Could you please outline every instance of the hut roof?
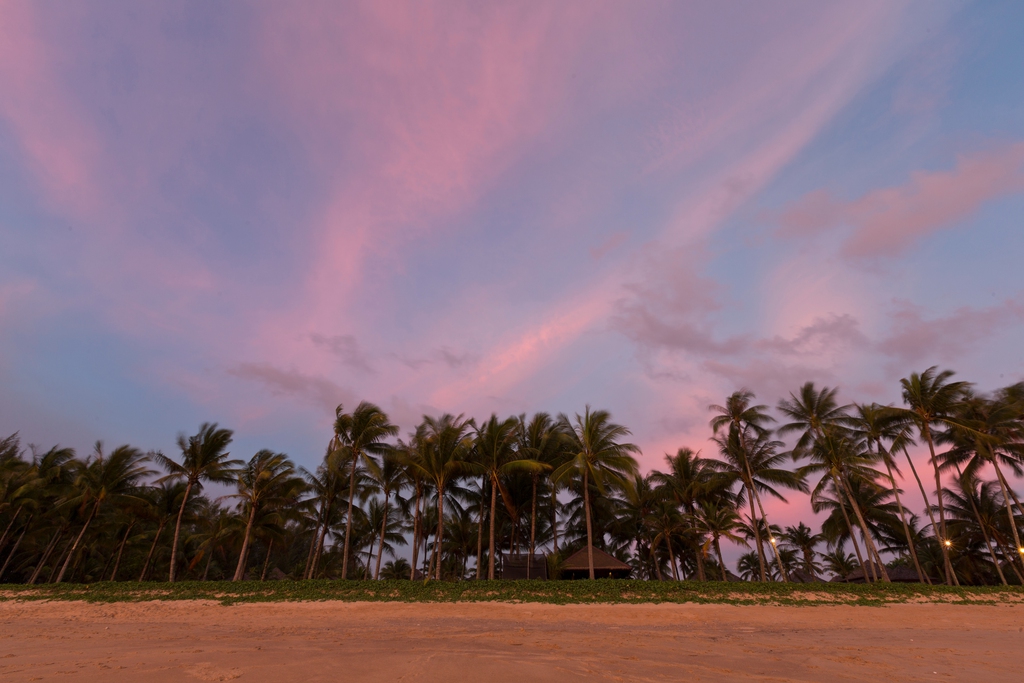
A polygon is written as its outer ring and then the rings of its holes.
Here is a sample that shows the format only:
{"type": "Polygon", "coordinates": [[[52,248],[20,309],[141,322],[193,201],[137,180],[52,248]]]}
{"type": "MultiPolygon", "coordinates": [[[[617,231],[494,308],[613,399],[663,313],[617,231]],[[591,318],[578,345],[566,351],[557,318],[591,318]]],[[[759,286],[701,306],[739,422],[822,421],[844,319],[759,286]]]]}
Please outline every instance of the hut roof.
{"type": "MultiPolygon", "coordinates": [[[[916,570],[908,567],[903,567],[886,567],[886,571],[889,577],[892,582],[918,582],[919,580],[916,570]]],[[[850,583],[861,583],[865,582],[863,569],[858,568],[839,581],[850,583]]],[[[876,568],[877,573],[877,565],[874,565],[876,568]]]]}
{"type": "MultiPolygon", "coordinates": [[[[593,550],[595,570],[632,570],[628,564],[624,563],[607,553],[595,547],[593,550]]],[[[587,547],[584,547],[563,561],[560,567],[564,570],[589,570],[589,564],[587,547]]]]}

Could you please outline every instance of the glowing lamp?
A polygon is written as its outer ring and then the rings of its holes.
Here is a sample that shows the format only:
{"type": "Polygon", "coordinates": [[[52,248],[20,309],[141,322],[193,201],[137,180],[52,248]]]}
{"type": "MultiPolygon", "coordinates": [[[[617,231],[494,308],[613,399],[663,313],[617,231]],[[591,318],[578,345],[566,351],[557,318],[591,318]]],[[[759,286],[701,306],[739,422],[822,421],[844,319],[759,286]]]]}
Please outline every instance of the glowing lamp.
{"type": "Polygon", "coordinates": [[[951,547],[952,545],[951,541],[949,540],[945,540],[944,543],[946,547],[951,547]]]}

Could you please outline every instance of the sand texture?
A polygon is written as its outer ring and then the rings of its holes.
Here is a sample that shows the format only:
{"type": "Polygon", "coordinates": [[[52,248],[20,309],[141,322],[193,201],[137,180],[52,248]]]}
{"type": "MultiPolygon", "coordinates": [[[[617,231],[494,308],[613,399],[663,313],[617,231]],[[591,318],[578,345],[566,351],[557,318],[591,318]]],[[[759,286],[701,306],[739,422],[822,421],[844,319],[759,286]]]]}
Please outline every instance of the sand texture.
{"type": "Polygon", "coordinates": [[[1024,640],[1024,607],[925,604],[878,607],[789,607],[709,605],[544,605],[538,604],[266,603],[225,606],[212,602],[164,602],[95,604],[56,602],[0,602],[0,679],[6,683],[25,681],[445,681],[505,681],[554,682],[596,680],[625,681],[866,681],[1020,681],[1024,640]]]}

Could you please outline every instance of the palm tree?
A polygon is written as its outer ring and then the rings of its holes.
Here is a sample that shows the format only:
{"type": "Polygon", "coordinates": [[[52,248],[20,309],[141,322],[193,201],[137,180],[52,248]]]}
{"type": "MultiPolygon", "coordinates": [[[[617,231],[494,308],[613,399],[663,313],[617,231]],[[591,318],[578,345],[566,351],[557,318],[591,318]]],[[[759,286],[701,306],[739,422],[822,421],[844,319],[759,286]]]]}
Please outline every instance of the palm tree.
{"type": "Polygon", "coordinates": [[[499,422],[497,415],[493,415],[476,430],[474,442],[476,455],[474,469],[485,475],[490,484],[489,554],[488,559],[488,580],[495,579],[495,526],[497,497],[499,492],[512,520],[515,518],[509,493],[505,486],[504,478],[514,472],[538,473],[544,470],[544,465],[536,460],[528,459],[518,449],[520,422],[515,416],[499,422]]]}
{"type": "MultiPolygon", "coordinates": [[[[752,469],[749,461],[752,454],[748,442],[752,436],[766,443],[782,445],[764,438],[770,433],[766,426],[775,420],[768,415],[766,405],[750,405],[755,397],[753,393],[744,389],[733,393],[728,397],[724,406],[711,404],[708,410],[717,413],[711,420],[710,424],[716,437],[723,428],[729,433],[726,439],[716,439],[723,454],[731,461],[732,470],[743,482],[749,500],[752,523],[756,518],[754,507],[755,498],[764,518],[764,510],[753,482],[754,478],[752,469]]],[[[759,562],[761,581],[767,581],[766,566],[764,552],[756,523],[754,524],[755,541],[759,562]]]]}
{"type": "Polygon", "coordinates": [[[243,510],[248,509],[248,515],[237,566],[232,581],[238,581],[243,579],[248,558],[250,542],[254,521],[257,515],[267,509],[295,503],[305,490],[305,483],[297,476],[294,465],[286,454],[273,452],[265,449],[257,452],[238,473],[237,478],[238,493],[230,496],[239,499],[243,510]]]}
{"type": "MultiPolygon", "coordinates": [[[[552,418],[546,413],[541,412],[535,414],[528,424],[524,415],[520,417],[521,451],[531,459],[543,465],[543,471],[552,471],[563,451],[563,435],[552,418]]],[[[535,550],[537,522],[537,490],[542,471],[534,471],[530,473],[532,488],[529,557],[532,558],[535,550]]],[[[533,559],[527,562],[527,579],[531,578],[530,573],[533,559]]]]}
{"type": "Polygon", "coordinates": [[[625,427],[611,422],[610,412],[602,410],[592,411],[588,404],[582,417],[577,413],[573,421],[565,414],[559,415],[559,425],[566,437],[567,461],[553,471],[552,478],[557,481],[573,479],[580,482],[583,494],[583,504],[586,522],[589,578],[595,579],[593,551],[593,529],[590,490],[591,481],[601,491],[607,481],[622,485],[624,476],[635,474],[638,470],[638,464],[631,454],[640,452],[636,445],[619,441],[632,433],[625,427]]]}
{"type": "Polygon", "coordinates": [[[103,453],[102,444],[98,441],[95,446],[94,456],[85,465],[74,483],[79,493],[67,501],[69,505],[78,506],[80,510],[89,509],[81,530],[74,542],[56,579],[57,584],[62,581],[72,558],[91,523],[96,517],[104,503],[109,501],[115,503],[132,498],[137,499],[138,495],[136,487],[139,479],[151,473],[144,465],[149,458],[138,449],[127,445],[119,446],[107,456],[103,453]]]}
{"type": "Polygon", "coordinates": [[[937,368],[933,365],[921,374],[913,373],[907,378],[901,379],[902,397],[908,407],[902,414],[915,425],[921,437],[928,446],[935,477],[935,487],[939,517],[940,547],[942,554],[947,585],[960,585],[950,562],[948,549],[950,540],[947,535],[939,462],[936,457],[933,425],[956,426],[952,418],[970,385],[966,382],[948,382],[954,373],[948,370],[936,373],[937,368]]]}
{"type": "Polygon", "coordinates": [[[143,496],[143,501],[138,510],[138,514],[143,520],[151,523],[155,521],[157,525],[150,548],[142,567],[139,578],[140,582],[144,580],[148,572],[160,538],[163,531],[168,522],[179,512],[187,483],[180,481],[162,481],[156,486],[149,488],[143,496]]]}
{"type": "Polygon", "coordinates": [[[181,433],[176,441],[181,452],[182,460],[180,464],[160,453],[154,454],[154,459],[169,473],[165,479],[183,479],[186,483],[186,488],[177,517],[171,551],[169,582],[174,583],[176,574],[176,562],[182,519],[190,495],[193,489],[201,489],[203,482],[231,484],[235,475],[233,469],[242,463],[237,460],[229,460],[229,454],[226,450],[233,438],[233,431],[226,429],[220,429],[216,423],[203,423],[196,435],[188,437],[181,433]]]}
{"type": "MultiPolygon", "coordinates": [[[[846,498],[858,521],[868,552],[869,562],[877,564],[883,581],[889,582],[888,574],[873,541],[862,511],[851,491],[849,483],[852,477],[867,482],[873,481],[877,473],[869,467],[871,460],[863,454],[858,444],[836,425],[830,425],[823,428],[821,435],[814,440],[811,449],[805,454],[812,462],[801,468],[801,475],[821,474],[822,476],[812,495],[812,499],[819,497],[829,483],[837,494],[846,498]]],[[[849,522],[844,505],[839,505],[845,519],[849,522]]],[[[868,580],[868,568],[862,563],[865,579],[868,580]]]]}
{"type": "MultiPolygon", "coordinates": [[[[895,480],[894,471],[899,474],[899,469],[892,456],[893,452],[902,450],[906,455],[908,446],[912,443],[906,421],[900,414],[891,408],[874,404],[856,404],[852,425],[853,433],[865,442],[869,453],[873,446],[886,468],[888,477],[898,508],[909,552],[920,582],[931,584],[931,579],[921,566],[905,509],[900,498],[900,491],[895,480]],[[887,440],[890,444],[888,448],[884,445],[887,440]]],[[[922,495],[926,496],[922,485],[922,495]]]]}
{"type": "Polygon", "coordinates": [[[801,554],[804,571],[812,577],[816,578],[820,570],[815,558],[816,554],[815,547],[825,539],[821,533],[815,534],[810,527],[801,522],[796,527],[788,526],[780,536],[783,543],[801,554]]]}
{"type": "Polygon", "coordinates": [[[720,501],[702,500],[697,515],[698,525],[712,536],[712,541],[722,573],[722,580],[727,582],[729,580],[719,540],[724,537],[736,543],[742,542],[741,537],[735,532],[741,525],[741,521],[733,503],[724,499],[720,501]]]}
{"type": "Polygon", "coordinates": [[[854,571],[855,565],[855,559],[853,555],[848,553],[843,552],[841,546],[837,546],[828,552],[821,555],[827,568],[837,577],[844,578],[854,571]]]}
{"type": "MultiPolygon", "coordinates": [[[[382,559],[386,544],[386,536],[395,525],[393,521],[389,526],[389,517],[392,493],[398,495],[407,484],[406,473],[400,450],[387,451],[382,457],[381,465],[377,473],[377,483],[384,496],[383,513],[380,528],[379,550],[373,575],[374,580],[379,578],[382,559]]],[[[402,447],[401,442],[398,448],[402,447]]]]}
{"type": "Polygon", "coordinates": [[[336,447],[343,447],[348,450],[351,461],[351,470],[349,480],[349,495],[341,578],[345,579],[347,574],[352,528],[353,511],[356,483],[356,469],[361,461],[373,472],[378,467],[372,456],[382,455],[390,448],[385,440],[398,434],[399,428],[391,423],[387,415],[376,405],[363,400],[351,414],[344,413],[341,404],[336,409],[335,433],[336,447]]]}
{"type": "Polygon", "coordinates": [[[473,448],[473,441],[470,431],[474,425],[472,420],[465,420],[462,415],[456,417],[449,414],[445,414],[438,418],[424,416],[425,428],[425,447],[422,453],[422,458],[412,462],[413,467],[419,470],[425,477],[433,482],[437,498],[437,527],[434,546],[434,556],[436,560],[436,579],[440,580],[442,575],[441,542],[444,537],[444,502],[446,486],[455,478],[468,471],[471,466],[469,458],[473,448]]]}

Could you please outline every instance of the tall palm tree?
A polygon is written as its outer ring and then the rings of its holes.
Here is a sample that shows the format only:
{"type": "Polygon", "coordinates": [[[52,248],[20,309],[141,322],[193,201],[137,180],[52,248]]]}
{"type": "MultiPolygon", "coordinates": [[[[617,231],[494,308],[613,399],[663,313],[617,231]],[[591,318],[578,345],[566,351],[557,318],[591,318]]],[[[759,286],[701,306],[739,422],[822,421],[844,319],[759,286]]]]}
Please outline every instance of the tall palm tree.
{"type": "Polygon", "coordinates": [[[346,578],[349,561],[356,482],[356,471],[361,461],[371,472],[378,468],[373,456],[382,456],[390,447],[385,440],[398,434],[399,428],[391,423],[387,415],[376,405],[363,400],[352,413],[344,413],[341,404],[336,410],[335,433],[338,446],[348,450],[351,461],[351,468],[349,480],[349,497],[341,575],[342,580],[346,578]]]}
{"type": "Polygon", "coordinates": [[[57,584],[62,582],[69,565],[91,523],[96,517],[105,502],[117,503],[130,498],[138,498],[137,484],[141,478],[151,473],[145,466],[148,456],[142,453],[139,449],[126,445],[116,448],[108,455],[104,454],[101,442],[96,442],[94,455],[85,465],[74,483],[79,493],[67,501],[69,505],[77,506],[82,510],[88,509],[82,528],[75,540],[56,579],[57,584]]]}
{"type": "MultiPolygon", "coordinates": [[[[888,574],[877,550],[861,509],[853,495],[849,483],[852,477],[865,481],[872,481],[878,475],[870,467],[871,459],[865,456],[858,443],[843,430],[835,425],[830,425],[823,428],[820,436],[814,440],[812,445],[806,455],[812,462],[801,468],[802,475],[821,474],[821,478],[811,497],[816,499],[826,488],[827,484],[832,484],[836,494],[846,498],[858,521],[868,552],[869,562],[877,564],[883,581],[889,582],[888,574]]],[[[862,564],[866,581],[868,578],[868,567],[862,564]]],[[[845,506],[839,505],[846,519],[845,506]]]]}
{"type": "Polygon", "coordinates": [[[940,469],[940,464],[936,456],[933,426],[957,426],[952,418],[970,387],[969,383],[960,381],[950,382],[953,372],[948,370],[940,372],[933,365],[921,374],[913,373],[907,378],[901,379],[903,401],[908,407],[903,413],[916,427],[921,437],[928,446],[935,477],[935,487],[939,517],[939,544],[942,554],[947,585],[960,585],[951,564],[948,551],[950,540],[947,535],[940,469]]]}
{"type": "Polygon", "coordinates": [[[379,578],[382,558],[386,546],[387,536],[394,524],[389,525],[389,517],[392,494],[400,494],[401,490],[407,485],[406,472],[399,450],[392,450],[384,453],[377,475],[377,483],[384,496],[382,520],[380,527],[380,545],[373,576],[375,580],[379,578]]]}
{"type": "MultiPolygon", "coordinates": [[[[873,448],[885,466],[891,488],[894,494],[909,552],[920,582],[931,584],[931,579],[923,569],[918,558],[913,535],[910,528],[906,511],[900,498],[900,491],[893,472],[899,473],[899,469],[895,462],[892,453],[899,451],[907,452],[907,448],[912,442],[906,420],[897,412],[888,407],[873,404],[855,404],[855,414],[852,419],[851,427],[855,435],[864,441],[870,454],[873,448]]],[[[926,495],[922,486],[922,494],[926,495]]]]}
{"type": "Polygon", "coordinates": [[[456,416],[445,414],[438,418],[425,416],[425,447],[422,453],[422,459],[413,460],[412,465],[434,484],[437,500],[437,527],[435,539],[436,579],[440,580],[442,575],[441,544],[444,537],[444,503],[446,487],[452,480],[468,471],[471,466],[469,457],[473,449],[473,439],[471,433],[474,424],[472,420],[466,420],[462,415],[456,416]]]}
{"type": "Polygon", "coordinates": [[[473,469],[485,475],[490,484],[490,502],[488,580],[493,580],[495,576],[495,527],[497,498],[500,493],[511,519],[515,518],[511,499],[504,482],[505,477],[514,472],[538,473],[544,470],[544,465],[536,460],[530,459],[518,449],[520,433],[520,422],[514,416],[500,422],[493,413],[490,418],[476,429],[474,440],[476,458],[473,469]]]}
{"type": "Polygon", "coordinates": [[[816,553],[815,547],[824,541],[823,535],[814,533],[812,529],[802,522],[795,526],[786,527],[781,535],[782,542],[801,554],[804,571],[815,579],[820,571],[815,557],[816,553]]]}
{"type": "Polygon", "coordinates": [[[626,427],[613,423],[609,412],[604,410],[592,411],[588,404],[583,415],[577,413],[572,421],[566,414],[560,414],[558,422],[566,438],[567,460],[553,472],[552,478],[558,481],[571,479],[580,483],[583,494],[583,503],[586,522],[589,578],[594,580],[593,533],[590,486],[592,482],[600,491],[607,481],[622,485],[624,476],[633,475],[638,471],[638,465],[632,454],[641,452],[633,443],[622,443],[621,440],[632,434],[626,427]]]}
{"type": "MultiPolygon", "coordinates": [[[[723,406],[713,404],[709,406],[709,410],[716,413],[709,423],[716,437],[722,429],[728,432],[727,438],[718,440],[720,449],[734,465],[733,470],[742,480],[749,499],[751,520],[755,533],[755,543],[758,556],[761,581],[767,581],[767,574],[764,552],[758,528],[755,522],[754,501],[756,500],[764,516],[757,489],[753,483],[754,477],[749,461],[752,454],[749,442],[752,437],[767,443],[768,427],[774,420],[767,412],[768,407],[764,405],[751,405],[755,395],[748,390],[744,389],[735,392],[729,396],[723,406]]],[[[772,546],[781,567],[781,561],[778,557],[774,542],[772,546]]]]}
{"type": "MultiPolygon", "coordinates": [[[[527,423],[523,414],[520,418],[521,451],[531,459],[543,465],[542,470],[530,472],[532,490],[531,499],[529,557],[533,558],[536,542],[538,485],[543,472],[550,472],[558,464],[558,460],[563,452],[563,436],[552,417],[546,413],[539,412],[527,423]]],[[[532,559],[527,564],[527,579],[531,578],[532,559]]]]}
{"type": "Polygon", "coordinates": [[[294,465],[287,455],[264,449],[257,452],[239,471],[237,477],[238,493],[229,496],[240,500],[242,509],[248,512],[247,519],[237,566],[232,581],[243,580],[248,558],[250,542],[254,521],[258,515],[268,509],[295,503],[305,490],[305,483],[297,475],[294,465]]]}
{"type": "Polygon", "coordinates": [[[231,460],[227,449],[233,438],[233,431],[226,429],[220,429],[216,423],[203,423],[196,434],[190,437],[180,434],[177,439],[177,444],[181,452],[181,464],[159,453],[154,454],[154,460],[168,472],[166,480],[181,479],[186,482],[186,488],[177,517],[171,551],[169,582],[174,583],[176,574],[176,563],[182,520],[191,491],[201,489],[203,482],[231,484],[235,475],[235,468],[242,463],[237,460],[231,460]]]}
{"type": "Polygon", "coordinates": [[[721,550],[720,539],[724,537],[736,543],[743,541],[737,532],[742,522],[732,502],[725,499],[719,501],[702,500],[697,514],[698,524],[705,532],[711,535],[712,544],[715,549],[723,581],[728,581],[727,569],[721,550]]]}

